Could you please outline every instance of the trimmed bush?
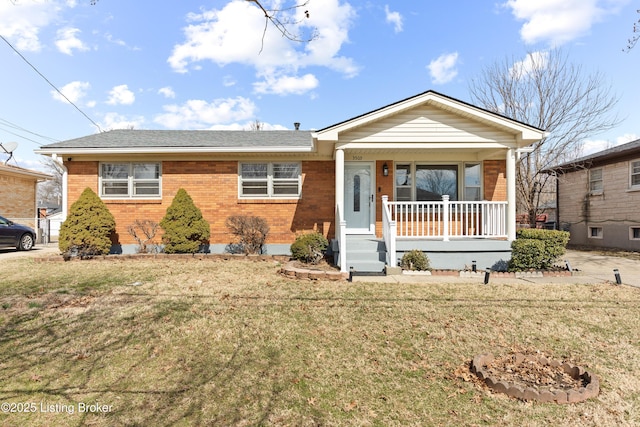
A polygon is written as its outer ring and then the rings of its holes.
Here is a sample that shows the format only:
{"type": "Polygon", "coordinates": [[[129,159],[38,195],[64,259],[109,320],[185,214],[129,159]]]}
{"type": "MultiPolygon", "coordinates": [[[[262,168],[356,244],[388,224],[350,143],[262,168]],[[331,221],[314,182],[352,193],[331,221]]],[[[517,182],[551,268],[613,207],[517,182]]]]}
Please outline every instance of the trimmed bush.
{"type": "Polygon", "coordinates": [[[112,245],[111,236],[115,229],[115,219],[99,196],[89,188],[86,188],[78,199],[70,208],[67,218],[61,225],[59,236],[59,248],[66,260],[74,256],[79,256],[83,259],[98,255],[105,255],[109,253],[112,245]]]}
{"type": "Polygon", "coordinates": [[[206,243],[210,235],[210,227],[207,221],[203,217],[200,209],[196,207],[192,199],[185,190],[181,188],[176,194],[164,217],[160,223],[160,227],[164,230],[164,234],[162,238],[165,253],[194,253],[198,252],[202,244],[206,243]]]}
{"type": "Polygon", "coordinates": [[[431,270],[430,265],[430,261],[428,257],[425,253],[418,249],[414,249],[404,254],[401,260],[401,268],[405,270],[420,271],[424,271],[431,270]]]}
{"type": "Polygon", "coordinates": [[[323,235],[317,232],[304,234],[297,237],[295,241],[290,248],[293,258],[299,261],[312,264],[318,264],[324,257],[325,252],[328,246],[328,241],[323,235]]]}
{"type": "Polygon", "coordinates": [[[230,232],[237,237],[238,241],[228,246],[233,253],[240,252],[247,254],[258,254],[263,253],[263,247],[270,229],[267,222],[264,218],[253,216],[232,216],[227,218],[226,225],[230,232]]]}
{"type": "Polygon", "coordinates": [[[536,229],[522,229],[517,231],[516,238],[512,243],[512,257],[509,263],[509,271],[520,271],[534,269],[549,269],[565,252],[570,236],[568,232],[563,231],[536,229]]]}

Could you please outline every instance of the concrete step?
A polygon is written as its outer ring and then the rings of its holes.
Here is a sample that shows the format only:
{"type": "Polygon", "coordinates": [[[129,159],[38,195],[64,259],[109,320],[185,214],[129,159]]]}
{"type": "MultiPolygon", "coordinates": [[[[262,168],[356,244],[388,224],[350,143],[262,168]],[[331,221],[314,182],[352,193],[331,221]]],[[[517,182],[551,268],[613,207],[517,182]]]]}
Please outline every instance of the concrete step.
{"type": "Polygon", "coordinates": [[[385,266],[385,262],[375,261],[355,260],[349,261],[348,259],[347,264],[347,271],[352,271],[355,273],[380,273],[384,271],[385,266]]]}
{"type": "Polygon", "coordinates": [[[386,248],[384,242],[378,239],[374,236],[366,235],[351,235],[347,237],[347,268],[349,271],[352,267],[354,272],[373,273],[377,273],[384,270],[386,257],[386,248]]]}

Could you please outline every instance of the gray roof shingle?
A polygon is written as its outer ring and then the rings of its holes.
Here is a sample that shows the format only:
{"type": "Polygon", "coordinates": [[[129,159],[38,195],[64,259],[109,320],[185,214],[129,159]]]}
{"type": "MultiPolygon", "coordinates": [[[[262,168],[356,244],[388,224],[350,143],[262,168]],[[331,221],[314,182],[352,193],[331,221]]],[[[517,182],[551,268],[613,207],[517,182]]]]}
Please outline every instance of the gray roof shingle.
{"type": "Polygon", "coordinates": [[[89,149],[94,148],[134,148],[138,147],[153,148],[188,148],[203,147],[232,149],[237,148],[265,148],[276,147],[310,148],[314,145],[310,131],[242,131],[190,130],[112,130],[109,131],[46,145],[41,148],[46,151],[64,148],[89,149]]]}

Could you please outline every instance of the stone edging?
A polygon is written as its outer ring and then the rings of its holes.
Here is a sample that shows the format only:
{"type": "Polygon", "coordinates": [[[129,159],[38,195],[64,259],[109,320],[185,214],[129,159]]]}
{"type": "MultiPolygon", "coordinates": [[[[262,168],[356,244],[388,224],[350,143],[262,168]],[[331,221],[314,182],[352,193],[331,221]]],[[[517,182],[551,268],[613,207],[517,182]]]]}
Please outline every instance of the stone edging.
{"type": "Polygon", "coordinates": [[[527,356],[520,354],[515,355],[517,362],[530,361],[554,367],[562,367],[565,373],[577,380],[582,379],[587,386],[577,390],[559,391],[553,392],[545,390],[540,391],[530,387],[525,387],[503,381],[499,381],[495,378],[491,377],[483,368],[494,360],[493,354],[483,354],[475,357],[472,362],[471,367],[472,372],[478,376],[487,386],[495,392],[506,394],[511,397],[523,400],[529,400],[543,402],[552,402],[561,404],[582,402],[590,398],[596,397],[599,393],[599,380],[597,376],[582,368],[568,363],[562,363],[556,360],[551,360],[544,357],[531,356],[527,356]]]}
{"type": "Polygon", "coordinates": [[[335,281],[346,280],[349,278],[349,273],[342,273],[339,271],[329,271],[299,268],[294,266],[294,261],[286,263],[281,269],[280,273],[289,278],[299,279],[320,280],[324,279],[325,280],[335,281]]]}

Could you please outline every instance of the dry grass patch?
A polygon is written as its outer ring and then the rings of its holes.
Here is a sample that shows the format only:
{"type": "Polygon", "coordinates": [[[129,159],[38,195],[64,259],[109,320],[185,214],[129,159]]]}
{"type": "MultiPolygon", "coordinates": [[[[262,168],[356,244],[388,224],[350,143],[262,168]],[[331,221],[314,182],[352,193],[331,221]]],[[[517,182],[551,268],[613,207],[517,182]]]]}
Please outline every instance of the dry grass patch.
{"type": "Polygon", "coordinates": [[[78,409],[80,402],[110,405],[109,413],[22,413],[0,414],[2,425],[90,424],[95,425],[386,425],[632,425],[640,423],[640,367],[640,292],[635,288],[607,285],[485,285],[421,284],[401,285],[290,281],[275,274],[278,267],[273,262],[144,260],[105,262],[36,263],[26,258],[6,262],[0,275],[0,401],[67,405],[78,409]],[[554,405],[523,402],[492,394],[466,374],[473,355],[537,349],[583,366],[601,377],[601,395],[579,405],[554,405]]]}

